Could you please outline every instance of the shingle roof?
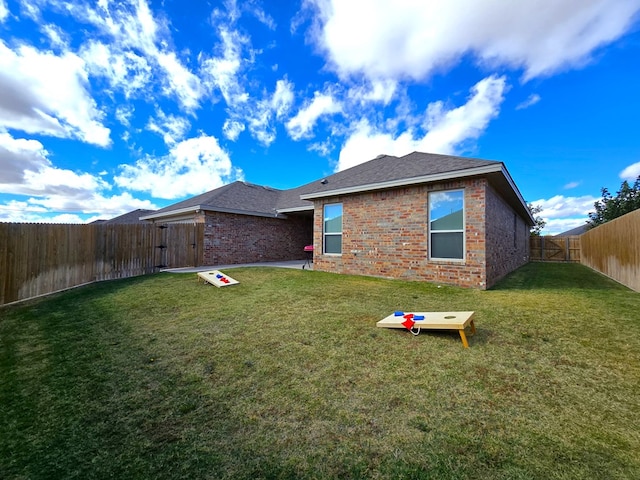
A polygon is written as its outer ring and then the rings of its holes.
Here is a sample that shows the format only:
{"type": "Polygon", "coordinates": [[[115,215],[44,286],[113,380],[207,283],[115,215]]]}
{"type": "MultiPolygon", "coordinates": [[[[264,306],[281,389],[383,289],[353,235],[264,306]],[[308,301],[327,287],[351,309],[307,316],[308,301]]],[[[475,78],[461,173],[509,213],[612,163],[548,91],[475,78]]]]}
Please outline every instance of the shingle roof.
{"type": "Polygon", "coordinates": [[[191,211],[196,209],[222,211],[234,213],[274,216],[276,212],[277,201],[282,191],[268,187],[237,181],[155,211],[151,217],[177,211],[191,211]]]}
{"type": "Polygon", "coordinates": [[[530,215],[525,203],[506,170],[502,162],[454,156],[414,152],[401,157],[382,155],[369,161],[293,189],[280,190],[242,182],[235,182],[210,191],[156,211],[147,218],[167,215],[171,213],[190,212],[197,209],[270,216],[275,216],[277,212],[287,213],[314,209],[311,198],[399,186],[480,174],[487,175],[492,183],[525,219],[530,215]]]}
{"type": "Polygon", "coordinates": [[[420,178],[450,173],[459,175],[461,171],[476,169],[480,167],[493,166],[500,168],[501,162],[460,157],[454,156],[414,152],[402,157],[382,155],[372,160],[336,173],[321,180],[315,181],[297,188],[283,192],[277,207],[282,210],[303,207],[312,203],[300,199],[300,195],[322,194],[324,192],[331,192],[367,186],[384,185],[394,182],[400,183],[405,180],[420,178]]]}
{"type": "Polygon", "coordinates": [[[577,236],[581,235],[587,231],[588,230],[588,226],[585,222],[585,224],[574,228],[556,235],[554,235],[560,237],[569,236],[577,236]]]}

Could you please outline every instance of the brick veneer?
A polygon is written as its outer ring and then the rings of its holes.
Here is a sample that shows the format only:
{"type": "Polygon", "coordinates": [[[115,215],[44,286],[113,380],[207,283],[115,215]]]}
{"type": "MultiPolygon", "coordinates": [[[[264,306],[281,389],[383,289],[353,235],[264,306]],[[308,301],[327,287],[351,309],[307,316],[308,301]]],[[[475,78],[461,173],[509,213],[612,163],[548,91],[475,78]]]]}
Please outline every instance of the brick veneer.
{"type": "Polygon", "coordinates": [[[216,212],[206,212],[197,219],[205,223],[203,265],[214,265],[305,259],[304,246],[312,243],[312,222],[309,217],[295,216],[290,216],[286,218],[272,218],[216,212]]]}
{"type": "Polygon", "coordinates": [[[511,209],[495,190],[489,186],[487,190],[487,226],[486,230],[487,246],[486,256],[487,272],[487,283],[490,287],[507,274],[528,262],[530,255],[530,232],[529,227],[525,221],[511,209]]]}
{"type": "Polygon", "coordinates": [[[314,216],[314,268],[322,271],[419,280],[484,289],[490,287],[497,279],[526,262],[524,258],[528,256],[528,232],[524,235],[526,224],[521,218],[517,218],[515,226],[523,231],[516,238],[517,248],[513,248],[513,211],[492,188],[485,179],[480,178],[335,197],[316,201],[314,216]],[[453,189],[464,189],[465,201],[466,255],[464,260],[458,261],[429,260],[428,255],[428,192],[453,189]],[[323,207],[325,203],[343,203],[343,234],[342,255],[322,255],[323,207]]]}

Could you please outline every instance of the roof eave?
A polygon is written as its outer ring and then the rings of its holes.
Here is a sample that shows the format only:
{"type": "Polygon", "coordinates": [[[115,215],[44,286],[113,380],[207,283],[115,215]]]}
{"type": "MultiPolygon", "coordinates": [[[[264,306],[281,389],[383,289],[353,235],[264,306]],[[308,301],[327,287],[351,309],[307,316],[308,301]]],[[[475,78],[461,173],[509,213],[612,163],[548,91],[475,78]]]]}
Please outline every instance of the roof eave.
{"type": "Polygon", "coordinates": [[[250,211],[238,209],[230,209],[206,205],[195,205],[165,212],[140,217],[140,220],[151,220],[177,216],[190,213],[197,213],[200,211],[208,211],[244,215],[272,218],[279,218],[284,219],[288,217],[275,209],[273,214],[264,212],[250,211]]]}
{"type": "Polygon", "coordinates": [[[503,163],[502,166],[502,173],[509,184],[512,190],[516,195],[517,199],[518,199],[527,215],[530,222],[530,226],[533,226],[537,223],[531,212],[527,204],[509,173],[503,163]]]}
{"type": "Polygon", "coordinates": [[[278,214],[279,213],[291,213],[304,212],[311,211],[315,210],[313,205],[308,205],[310,206],[301,206],[297,207],[281,208],[277,209],[278,214]]]}
{"type": "Polygon", "coordinates": [[[151,220],[179,215],[192,212],[195,213],[199,210],[201,210],[201,205],[196,205],[168,211],[164,212],[150,214],[139,217],[140,220],[151,220]]]}

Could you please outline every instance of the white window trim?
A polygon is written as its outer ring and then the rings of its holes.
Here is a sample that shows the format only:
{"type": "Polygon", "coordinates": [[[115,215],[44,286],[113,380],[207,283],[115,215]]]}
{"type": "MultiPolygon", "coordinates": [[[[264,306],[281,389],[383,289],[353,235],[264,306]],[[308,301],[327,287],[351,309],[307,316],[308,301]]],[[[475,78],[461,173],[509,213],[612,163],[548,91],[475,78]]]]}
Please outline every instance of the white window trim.
{"type": "Polygon", "coordinates": [[[466,212],[465,189],[452,189],[450,190],[437,190],[428,192],[428,221],[427,225],[428,235],[428,251],[429,259],[438,262],[460,263],[464,263],[466,259],[466,212]],[[450,230],[439,230],[432,232],[431,227],[431,194],[444,193],[446,192],[462,192],[463,220],[462,229],[450,230]],[[462,254],[462,258],[452,258],[432,257],[432,233],[463,233],[462,242],[463,249],[462,254]]]}
{"type": "Polygon", "coordinates": [[[340,201],[335,203],[328,203],[323,205],[322,213],[323,217],[323,233],[322,254],[329,256],[342,256],[343,248],[343,244],[342,237],[343,239],[344,216],[344,206],[340,201]],[[340,205],[342,212],[342,223],[340,232],[325,232],[325,208],[328,206],[332,206],[334,205],[340,205]],[[327,236],[341,236],[341,253],[326,252],[326,240],[327,236]]]}

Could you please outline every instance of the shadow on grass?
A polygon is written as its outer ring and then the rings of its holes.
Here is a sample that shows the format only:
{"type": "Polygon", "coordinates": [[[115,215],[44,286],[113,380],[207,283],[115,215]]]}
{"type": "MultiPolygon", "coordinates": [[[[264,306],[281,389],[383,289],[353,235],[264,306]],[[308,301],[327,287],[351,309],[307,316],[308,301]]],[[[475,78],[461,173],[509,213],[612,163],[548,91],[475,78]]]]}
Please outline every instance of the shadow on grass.
{"type": "Polygon", "coordinates": [[[570,289],[579,290],[621,290],[628,291],[628,288],[583,265],[574,263],[554,263],[530,262],[508,275],[497,283],[491,290],[566,290],[570,289]]]}

